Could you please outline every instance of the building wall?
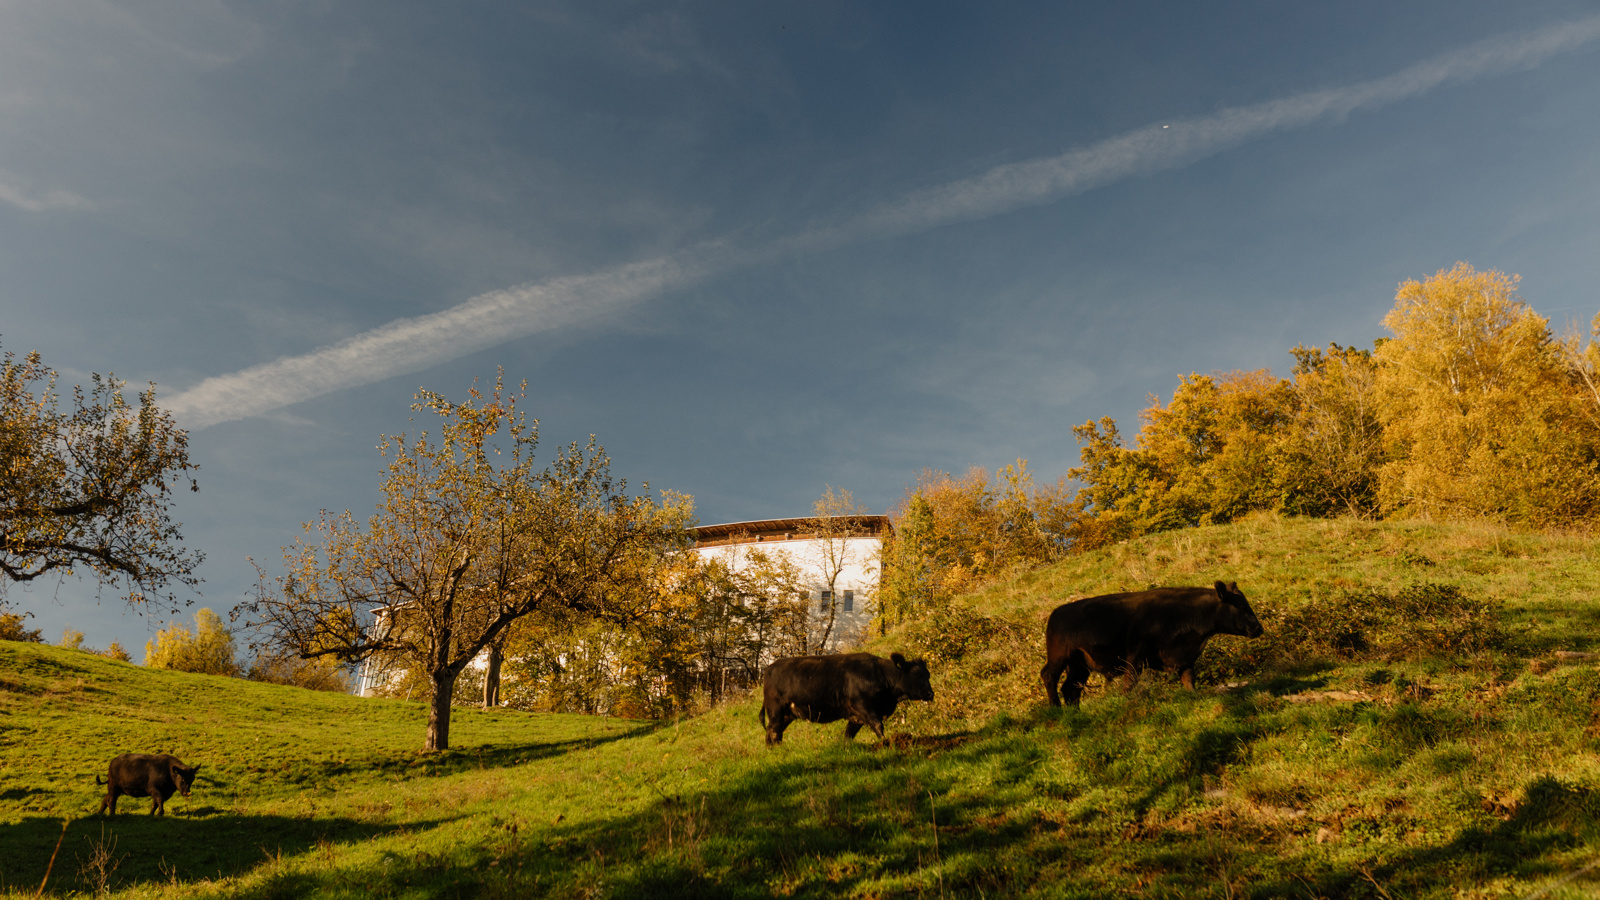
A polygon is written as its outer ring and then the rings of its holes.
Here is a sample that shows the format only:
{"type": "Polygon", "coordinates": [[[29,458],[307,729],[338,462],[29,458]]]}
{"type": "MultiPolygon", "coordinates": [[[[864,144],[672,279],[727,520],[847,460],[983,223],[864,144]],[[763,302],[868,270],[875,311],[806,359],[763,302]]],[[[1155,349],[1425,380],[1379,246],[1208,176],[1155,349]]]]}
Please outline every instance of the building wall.
{"type": "MultiPolygon", "coordinates": [[[[877,536],[843,538],[845,564],[834,584],[838,609],[832,634],[823,650],[837,652],[853,648],[863,640],[875,614],[882,538],[877,536]],[[850,592],[851,610],[844,607],[845,591],[850,592]]],[[[823,541],[806,537],[764,537],[758,541],[721,543],[697,547],[694,552],[703,558],[720,560],[731,569],[739,570],[747,551],[758,549],[770,555],[785,557],[800,570],[808,591],[807,603],[813,638],[820,639],[828,614],[822,605],[822,593],[828,587],[824,579],[826,557],[823,541]]]]}

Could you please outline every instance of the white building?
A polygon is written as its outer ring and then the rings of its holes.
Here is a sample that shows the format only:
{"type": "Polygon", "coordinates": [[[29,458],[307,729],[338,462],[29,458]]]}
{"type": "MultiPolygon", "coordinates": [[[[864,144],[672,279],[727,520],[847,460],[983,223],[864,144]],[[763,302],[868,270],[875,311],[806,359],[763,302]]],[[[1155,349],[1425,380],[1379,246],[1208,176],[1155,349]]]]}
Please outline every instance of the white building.
{"type": "Polygon", "coordinates": [[[720,559],[731,568],[739,569],[745,550],[759,548],[770,555],[785,557],[798,568],[807,587],[813,633],[819,636],[826,624],[830,603],[835,607],[834,629],[823,650],[830,652],[851,648],[863,639],[876,612],[875,600],[879,581],[882,543],[892,528],[888,516],[840,516],[843,536],[819,536],[815,518],[770,519],[703,526],[691,530],[695,541],[694,552],[704,558],[720,559]]]}
{"type": "MultiPolygon", "coordinates": [[[[830,600],[835,606],[834,626],[822,651],[831,653],[849,649],[862,642],[876,613],[875,599],[879,582],[882,543],[892,527],[888,516],[839,516],[846,528],[837,529],[848,536],[818,537],[813,518],[774,519],[703,526],[692,530],[696,555],[718,559],[736,571],[742,564],[745,550],[756,548],[786,558],[798,568],[808,591],[807,603],[813,638],[819,640],[826,625],[830,600]],[[826,582],[837,570],[831,589],[826,582]]],[[[358,696],[373,696],[380,687],[398,677],[394,671],[381,669],[371,658],[360,667],[357,690],[358,696]]],[[[487,650],[469,665],[480,670],[487,666],[487,650]]],[[[381,617],[388,609],[374,611],[381,617]]]]}

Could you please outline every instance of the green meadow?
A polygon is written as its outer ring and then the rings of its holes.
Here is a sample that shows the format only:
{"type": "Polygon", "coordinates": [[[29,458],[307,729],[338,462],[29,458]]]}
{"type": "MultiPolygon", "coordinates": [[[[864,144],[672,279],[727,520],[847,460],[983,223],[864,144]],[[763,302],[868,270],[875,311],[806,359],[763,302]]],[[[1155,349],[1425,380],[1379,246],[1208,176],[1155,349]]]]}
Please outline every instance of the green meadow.
{"type": "Polygon", "coordinates": [[[764,747],[755,694],[679,721],[644,721],[457,709],[448,753],[420,754],[426,711],[419,702],[351,698],[230,679],[146,669],[63,648],[0,642],[0,894],[128,897],[1112,897],[1586,897],[1600,893],[1600,654],[1600,575],[1591,540],[1482,526],[1263,518],[1145,537],[1008,579],[875,639],[872,648],[928,657],[938,701],[903,707],[884,742],[842,740],[843,726],[793,725],[782,748],[764,747]],[[1093,680],[1079,709],[1049,710],[1038,682],[1044,616],[1066,598],[1164,584],[1208,584],[1218,578],[1239,583],[1269,631],[1258,641],[1218,636],[1208,647],[1196,693],[1152,672],[1130,687],[1093,680]],[[203,768],[195,791],[152,818],[147,800],[124,797],[114,820],[97,814],[107,760],[124,751],[169,752],[203,768]]]}

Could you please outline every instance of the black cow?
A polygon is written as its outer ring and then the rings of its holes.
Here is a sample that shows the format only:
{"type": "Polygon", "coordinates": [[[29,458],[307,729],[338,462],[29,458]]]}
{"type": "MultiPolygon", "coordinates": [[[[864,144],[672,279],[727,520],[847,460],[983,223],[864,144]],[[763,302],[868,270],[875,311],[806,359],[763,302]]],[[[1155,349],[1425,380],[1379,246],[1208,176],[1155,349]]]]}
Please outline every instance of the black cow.
{"type": "Polygon", "coordinates": [[[1264,630],[1236,583],[1216,582],[1213,588],[1164,588],[1083,598],[1060,606],[1051,613],[1046,628],[1047,662],[1040,672],[1051,706],[1062,705],[1056,684],[1066,670],[1065,694],[1068,703],[1076,706],[1091,670],[1107,677],[1120,673],[1131,687],[1141,669],[1178,670],[1183,687],[1193,691],[1193,667],[1209,637],[1219,633],[1257,638],[1264,630]]]}
{"type": "Polygon", "coordinates": [[[759,717],[766,729],[766,744],[780,744],[784,730],[796,718],[820,724],[848,718],[845,736],[851,740],[864,724],[882,741],[884,719],[892,715],[901,700],[934,700],[927,664],[921,659],[909,660],[899,653],[892,653],[889,660],[865,652],[825,656],[792,657],[775,660],[764,675],[764,705],[759,717]]]}
{"type": "Polygon", "coordinates": [[[115,815],[118,796],[150,797],[152,801],[151,814],[164,815],[164,803],[176,791],[187,798],[200,766],[187,767],[176,757],[164,754],[126,753],[111,760],[108,775],[103,783],[97,775],[97,784],[108,784],[107,794],[102,802],[101,811],[115,815]]]}

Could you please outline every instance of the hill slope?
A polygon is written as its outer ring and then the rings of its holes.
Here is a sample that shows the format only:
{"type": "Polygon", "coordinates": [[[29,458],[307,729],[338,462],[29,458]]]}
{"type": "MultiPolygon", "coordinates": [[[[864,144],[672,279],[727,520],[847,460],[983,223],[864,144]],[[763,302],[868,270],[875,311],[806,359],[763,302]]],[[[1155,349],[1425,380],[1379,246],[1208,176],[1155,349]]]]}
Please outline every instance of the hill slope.
{"type": "Polygon", "coordinates": [[[359,699],[128,666],[63,648],[0,643],[0,887],[19,896],[36,891],[66,818],[70,820],[48,889],[96,891],[102,879],[132,896],[741,896],[800,895],[1409,897],[1586,896],[1600,823],[1600,673],[1592,661],[1556,659],[1553,649],[1592,650],[1600,574],[1587,541],[1478,527],[1261,520],[1145,538],[1025,575],[880,639],[878,648],[926,652],[934,662],[936,704],[910,704],[885,747],[841,742],[841,726],[794,725],[781,749],[763,748],[754,697],[675,724],[458,710],[450,754],[418,755],[425,715],[419,703],[359,699]],[[1128,692],[1094,686],[1080,710],[1041,709],[1039,623],[1061,599],[1155,583],[1204,583],[1237,580],[1275,636],[1213,641],[1209,682],[1192,695],[1153,675],[1128,692]],[[172,751],[212,777],[158,820],[136,799],[113,822],[91,815],[100,801],[92,776],[123,750],[172,751]],[[1365,615],[1361,641],[1339,643],[1340,609],[1365,615]],[[1449,644],[1452,621],[1493,633],[1489,642],[1449,644]]]}

